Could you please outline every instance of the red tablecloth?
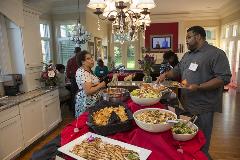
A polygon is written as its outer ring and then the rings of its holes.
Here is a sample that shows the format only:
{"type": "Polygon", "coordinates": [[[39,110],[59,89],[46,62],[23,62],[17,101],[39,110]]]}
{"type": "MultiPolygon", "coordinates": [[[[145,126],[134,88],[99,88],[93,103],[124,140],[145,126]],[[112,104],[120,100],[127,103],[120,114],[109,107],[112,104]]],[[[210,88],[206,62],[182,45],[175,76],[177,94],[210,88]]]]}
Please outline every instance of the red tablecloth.
{"type": "MultiPolygon", "coordinates": [[[[191,140],[184,142],[180,142],[173,139],[172,135],[170,130],[165,132],[159,133],[153,133],[147,132],[141,129],[135,124],[131,131],[119,133],[109,136],[111,138],[118,140],[144,148],[151,150],[152,152],[148,159],[149,160],[194,160],[192,159],[199,160],[207,160],[207,158],[203,152],[199,150],[205,143],[205,138],[202,131],[199,131],[197,135],[191,140]]],[[[83,113],[79,118],[77,123],[77,119],[71,123],[64,128],[61,133],[61,146],[71,141],[88,132],[90,130],[86,124],[88,113],[83,113]],[[80,131],[77,133],[73,133],[76,124],[80,131]]],[[[140,109],[145,108],[135,104],[130,99],[127,103],[128,107],[134,112],[140,109]]],[[[163,104],[158,103],[158,104],[151,106],[151,108],[164,108],[163,104]]]]}

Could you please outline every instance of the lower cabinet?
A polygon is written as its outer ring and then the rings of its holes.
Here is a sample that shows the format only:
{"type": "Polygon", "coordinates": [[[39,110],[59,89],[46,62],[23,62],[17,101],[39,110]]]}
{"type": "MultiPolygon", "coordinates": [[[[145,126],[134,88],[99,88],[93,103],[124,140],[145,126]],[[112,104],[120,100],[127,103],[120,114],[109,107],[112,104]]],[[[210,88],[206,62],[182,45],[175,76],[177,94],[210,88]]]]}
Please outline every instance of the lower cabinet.
{"type": "Polygon", "coordinates": [[[5,160],[10,159],[17,155],[17,154],[23,150],[23,138],[21,124],[21,120],[19,115],[16,116],[1,123],[0,124],[0,158],[1,160],[5,160]]]}
{"type": "Polygon", "coordinates": [[[59,97],[58,90],[54,90],[43,95],[24,102],[5,110],[0,112],[0,160],[9,160],[11,159],[43,135],[48,132],[54,127],[61,121],[61,114],[59,97]]]}
{"type": "Polygon", "coordinates": [[[57,97],[54,97],[54,98],[47,101],[44,101],[43,106],[44,104],[43,110],[44,120],[45,128],[47,132],[49,131],[58,124],[61,120],[61,116],[60,103],[58,95],[57,97]]]}
{"type": "Polygon", "coordinates": [[[20,112],[21,117],[23,134],[24,140],[24,147],[27,147],[41,136],[44,134],[45,130],[43,123],[43,120],[42,103],[40,96],[39,98],[35,98],[31,100],[19,104],[20,112]]]}

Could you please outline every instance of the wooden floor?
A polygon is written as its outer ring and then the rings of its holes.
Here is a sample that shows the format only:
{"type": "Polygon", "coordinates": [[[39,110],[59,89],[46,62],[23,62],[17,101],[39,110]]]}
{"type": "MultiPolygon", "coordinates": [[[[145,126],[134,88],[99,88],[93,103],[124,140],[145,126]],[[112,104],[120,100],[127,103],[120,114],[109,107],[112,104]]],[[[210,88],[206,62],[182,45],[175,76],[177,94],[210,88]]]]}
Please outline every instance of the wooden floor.
{"type": "MultiPolygon", "coordinates": [[[[214,127],[213,131],[211,144],[210,149],[210,154],[214,160],[240,160],[240,93],[236,94],[235,90],[230,90],[224,93],[223,102],[223,113],[215,113],[214,122],[214,127]]],[[[53,131],[48,135],[42,138],[37,142],[31,146],[25,151],[21,153],[17,160],[27,160],[31,158],[32,153],[39,149],[50,141],[58,135],[63,127],[74,119],[72,115],[68,110],[68,106],[64,106],[62,110],[63,114],[63,122],[53,131]]]]}

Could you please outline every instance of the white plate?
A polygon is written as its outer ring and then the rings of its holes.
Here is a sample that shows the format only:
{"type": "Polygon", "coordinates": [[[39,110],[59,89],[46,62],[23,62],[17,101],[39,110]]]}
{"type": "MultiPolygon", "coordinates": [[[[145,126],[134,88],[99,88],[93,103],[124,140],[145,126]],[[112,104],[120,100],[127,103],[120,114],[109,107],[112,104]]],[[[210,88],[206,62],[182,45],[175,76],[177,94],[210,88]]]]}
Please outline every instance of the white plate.
{"type": "Polygon", "coordinates": [[[148,158],[152,151],[139,147],[129,144],[116,140],[99,135],[89,132],[85,134],[74,140],[59,148],[58,147],[58,151],[59,151],[65,154],[78,160],[85,160],[85,159],[70,152],[76,144],[79,144],[84,140],[90,137],[91,136],[101,138],[103,142],[110,143],[108,144],[118,145],[125,148],[129,150],[132,150],[138,153],[140,158],[140,160],[146,160],[148,158]]]}

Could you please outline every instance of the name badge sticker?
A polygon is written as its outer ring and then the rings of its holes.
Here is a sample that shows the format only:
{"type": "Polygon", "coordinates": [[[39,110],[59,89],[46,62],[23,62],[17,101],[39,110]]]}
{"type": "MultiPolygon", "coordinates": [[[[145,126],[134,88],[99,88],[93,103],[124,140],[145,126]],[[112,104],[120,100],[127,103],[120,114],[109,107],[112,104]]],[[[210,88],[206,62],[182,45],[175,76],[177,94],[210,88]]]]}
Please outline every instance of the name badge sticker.
{"type": "Polygon", "coordinates": [[[199,65],[195,63],[191,63],[189,67],[189,70],[194,71],[196,71],[198,66],[199,65]]]}

